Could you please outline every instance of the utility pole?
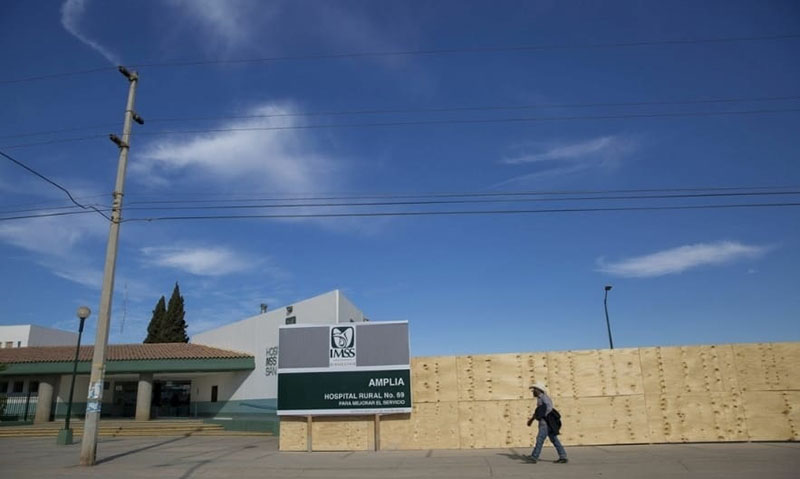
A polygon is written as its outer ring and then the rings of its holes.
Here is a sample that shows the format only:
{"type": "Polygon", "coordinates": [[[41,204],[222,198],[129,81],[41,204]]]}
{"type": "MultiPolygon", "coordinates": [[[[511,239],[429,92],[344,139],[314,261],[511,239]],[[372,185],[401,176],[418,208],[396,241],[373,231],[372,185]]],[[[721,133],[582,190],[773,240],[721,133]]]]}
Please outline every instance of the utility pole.
{"type": "Polygon", "coordinates": [[[98,431],[102,402],[106,355],[108,341],[118,242],[122,208],[125,177],[130,143],[130,135],[133,120],[142,125],[144,120],[134,111],[134,106],[138,75],[120,65],[119,70],[129,81],[129,90],[124,119],[122,139],[113,134],[109,137],[119,148],[119,159],[115,187],[113,194],[109,234],[105,260],[103,280],[93,355],[80,457],[81,465],[90,466],[95,464],[98,431]]]}

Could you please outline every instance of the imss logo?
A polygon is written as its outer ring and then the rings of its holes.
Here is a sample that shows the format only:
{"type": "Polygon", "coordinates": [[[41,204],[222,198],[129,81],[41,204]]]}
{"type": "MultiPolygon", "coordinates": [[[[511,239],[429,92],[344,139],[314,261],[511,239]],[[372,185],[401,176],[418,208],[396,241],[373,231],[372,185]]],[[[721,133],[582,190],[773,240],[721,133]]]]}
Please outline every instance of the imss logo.
{"type": "Polygon", "coordinates": [[[330,328],[330,348],[329,355],[331,364],[346,365],[354,365],[356,356],[355,337],[355,326],[338,326],[330,328]]]}

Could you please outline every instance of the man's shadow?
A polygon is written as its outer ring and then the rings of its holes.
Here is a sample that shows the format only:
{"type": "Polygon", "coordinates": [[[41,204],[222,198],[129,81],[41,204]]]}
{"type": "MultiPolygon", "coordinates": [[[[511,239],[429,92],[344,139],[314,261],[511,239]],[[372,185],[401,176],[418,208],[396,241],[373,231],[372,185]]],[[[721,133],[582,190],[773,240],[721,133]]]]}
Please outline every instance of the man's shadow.
{"type": "Polygon", "coordinates": [[[498,455],[504,456],[512,460],[519,462],[526,463],[530,462],[530,456],[518,453],[518,452],[512,449],[509,449],[510,453],[498,453],[498,455]]]}

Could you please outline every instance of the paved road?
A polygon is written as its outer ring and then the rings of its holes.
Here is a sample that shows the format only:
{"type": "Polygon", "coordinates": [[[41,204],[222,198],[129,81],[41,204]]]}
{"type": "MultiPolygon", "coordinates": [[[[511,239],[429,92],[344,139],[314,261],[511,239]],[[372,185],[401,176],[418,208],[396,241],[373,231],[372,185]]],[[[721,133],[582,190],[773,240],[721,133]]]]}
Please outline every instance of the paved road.
{"type": "Polygon", "coordinates": [[[346,479],[433,478],[523,478],[536,477],[569,478],[599,477],[656,479],[663,478],[800,478],[800,443],[706,444],[678,445],[569,447],[570,463],[565,465],[550,463],[556,457],[552,446],[543,453],[543,462],[532,464],[525,462],[522,455],[530,452],[522,449],[461,451],[455,450],[414,451],[278,453],[275,438],[245,437],[103,438],[98,446],[99,464],[92,468],[78,466],[79,445],[55,446],[55,439],[0,439],[0,476],[4,478],[50,477],[65,478],[91,477],[114,478],[305,478],[346,479]]]}

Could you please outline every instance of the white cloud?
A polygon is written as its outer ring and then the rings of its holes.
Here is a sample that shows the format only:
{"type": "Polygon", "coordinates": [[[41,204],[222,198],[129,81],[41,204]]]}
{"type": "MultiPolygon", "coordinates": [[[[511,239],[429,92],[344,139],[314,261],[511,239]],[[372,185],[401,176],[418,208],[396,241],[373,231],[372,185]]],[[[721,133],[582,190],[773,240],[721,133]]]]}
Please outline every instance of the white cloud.
{"type": "Polygon", "coordinates": [[[187,15],[205,28],[204,36],[212,36],[217,41],[211,43],[222,42],[228,48],[242,45],[253,38],[256,20],[262,21],[264,16],[271,17],[274,10],[274,5],[252,0],[170,0],[171,4],[178,7],[187,15]]]}
{"type": "MultiPolygon", "coordinates": [[[[215,127],[221,129],[250,129],[250,131],[228,131],[195,135],[189,138],[171,138],[148,144],[136,162],[132,164],[131,170],[143,182],[169,183],[171,174],[180,174],[180,179],[185,180],[187,175],[195,176],[227,188],[233,183],[262,191],[305,193],[325,191],[333,180],[332,174],[336,166],[331,159],[315,151],[309,133],[299,130],[251,130],[266,127],[297,125],[297,119],[292,117],[253,118],[228,122],[215,127]]],[[[284,115],[296,112],[293,107],[270,104],[258,106],[248,111],[246,115],[284,115]]]]}
{"type": "Polygon", "coordinates": [[[98,52],[108,61],[114,65],[120,65],[121,61],[118,55],[96,41],[91,39],[82,32],[79,26],[80,21],[84,14],[89,0],[65,0],[61,7],[61,24],[67,31],[78,39],[98,52]]]}
{"type": "MultiPolygon", "coordinates": [[[[70,255],[79,243],[89,238],[96,238],[107,232],[108,222],[95,213],[66,216],[60,216],[11,221],[0,223],[0,240],[30,252],[49,256],[64,257],[70,255]]],[[[40,213],[47,214],[48,210],[40,213]]],[[[55,214],[60,211],[51,211],[55,214]]]]}
{"type": "Polygon", "coordinates": [[[570,174],[592,169],[612,169],[618,166],[623,159],[633,153],[638,147],[638,142],[630,138],[617,135],[610,135],[568,143],[555,143],[526,145],[515,148],[521,151],[516,155],[504,158],[501,162],[510,165],[525,165],[533,167],[534,171],[505,181],[496,186],[549,177],[570,174]]]}
{"type": "Polygon", "coordinates": [[[734,241],[720,241],[709,243],[700,243],[681,246],[642,256],[625,259],[617,262],[606,263],[602,257],[598,261],[598,271],[614,275],[626,277],[654,277],[680,273],[684,271],[702,266],[723,264],[746,258],[754,258],[765,254],[770,248],[766,246],[747,245],[734,241]]]}
{"type": "Polygon", "coordinates": [[[260,262],[228,248],[216,246],[217,247],[147,247],[141,249],[146,264],[176,269],[200,276],[219,276],[247,271],[257,267],[260,262]]]}

